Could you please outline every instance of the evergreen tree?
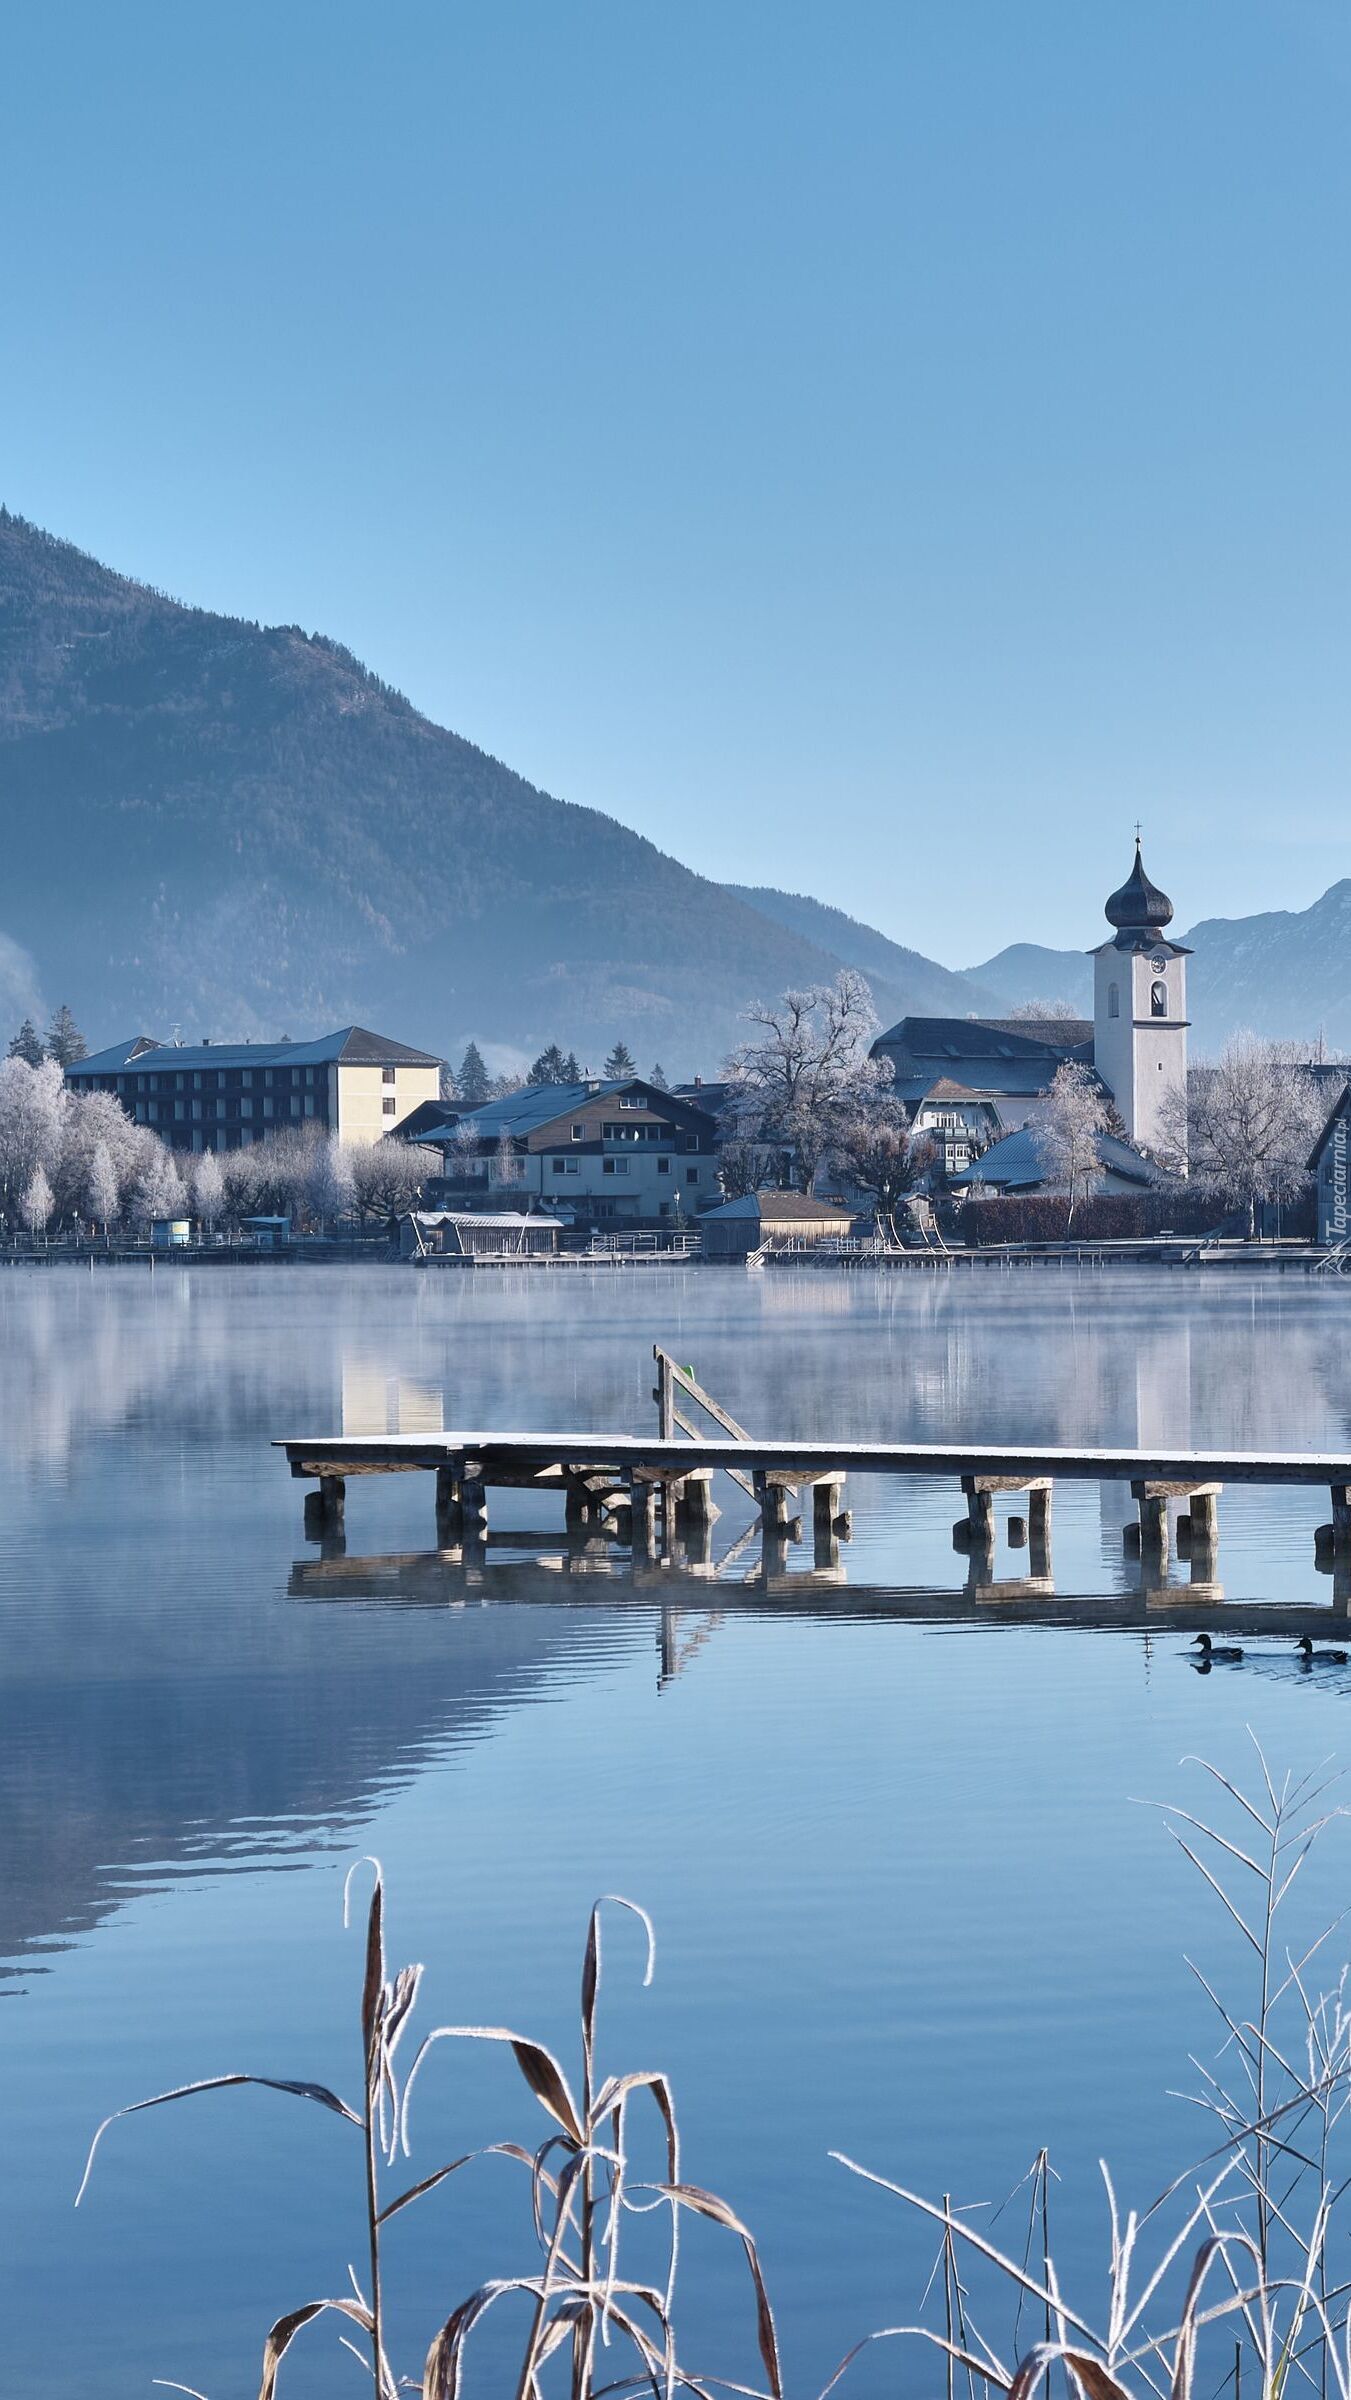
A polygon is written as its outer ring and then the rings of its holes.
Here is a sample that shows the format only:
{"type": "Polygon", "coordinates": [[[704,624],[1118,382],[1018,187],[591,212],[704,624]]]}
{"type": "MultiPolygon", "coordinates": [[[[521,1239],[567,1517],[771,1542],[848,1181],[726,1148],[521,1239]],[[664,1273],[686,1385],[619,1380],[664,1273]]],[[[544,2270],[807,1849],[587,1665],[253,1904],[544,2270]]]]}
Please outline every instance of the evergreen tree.
{"type": "Polygon", "coordinates": [[[470,1108],[481,1106],[489,1096],[491,1087],[485,1063],[476,1044],[471,1041],[467,1047],[455,1079],[459,1098],[463,1105],[470,1108]]]}
{"type": "Polygon", "coordinates": [[[559,1046],[555,1043],[549,1046],[535,1059],[528,1072],[527,1081],[530,1086],[557,1085],[569,1080],[566,1071],[566,1062],[559,1046]]]}
{"type": "Polygon", "coordinates": [[[584,1079],[575,1051],[570,1051],[564,1062],[564,1081],[571,1084],[581,1083],[584,1079]]]}
{"type": "Polygon", "coordinates": [[[636,1063],[626,1044],[621,1039],[617,1041],[604,1063],[604,1074],[608,1080],[615,1081],[627,1079],[636,1075],[636,1063]]]}
{"type": "Polygon", "coordinates": [[[11,1058],[22,1058],[30,1067],[37,1067],[43,1064],[47,1055],[40,1036],[30,1017],[26,1017],[18,1031],[9,1044],[7,1055],[11,1058]]]}
{"type": "Polygon", "coordinates": [[[648,1079],[657,1090],[665,1092],[670,1090],[669,1083],[662,1066],[659,1061],[652,1066],[648,1079]]]}
{"type": "Polygon", "coordinates": [[[55,1012],[47,1036],[46,1055],[65,1070],[88,1055],[86,1042],[68,1006],[63,1003],[55,1012]]]}

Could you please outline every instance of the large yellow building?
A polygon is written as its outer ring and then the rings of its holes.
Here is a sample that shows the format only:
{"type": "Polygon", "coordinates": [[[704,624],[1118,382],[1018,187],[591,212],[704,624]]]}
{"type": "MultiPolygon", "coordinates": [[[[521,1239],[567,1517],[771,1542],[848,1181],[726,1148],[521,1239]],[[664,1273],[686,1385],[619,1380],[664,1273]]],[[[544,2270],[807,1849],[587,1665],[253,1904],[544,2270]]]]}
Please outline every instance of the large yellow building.
{"type": "Polygon", "coordinates": [[[87,1057],[66,1071],[73,1089],[112,1091],[134,1121],[148,1125],[172,1148],[193,1152],[242,1148],[286,1128],[320,1127],[350,1145],[369,1145],[395,1130],[423,1103],[440,1095],[440,1060],[360,1027],[347,1027],[311,1042],[175,1045],[140,1036],[87,1057]]]}

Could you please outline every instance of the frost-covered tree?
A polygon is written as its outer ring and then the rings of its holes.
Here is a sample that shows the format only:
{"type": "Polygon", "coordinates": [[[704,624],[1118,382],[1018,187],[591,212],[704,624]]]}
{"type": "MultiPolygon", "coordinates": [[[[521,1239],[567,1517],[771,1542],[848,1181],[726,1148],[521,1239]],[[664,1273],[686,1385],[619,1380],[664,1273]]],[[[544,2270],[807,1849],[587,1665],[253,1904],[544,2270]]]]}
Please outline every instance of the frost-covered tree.
{"type": "Polygon", "coordinates": [[[363,1222],[374,1222],[398,1215],[414,1205],[431,1164],[427,1150],[392,1135],[369,1146],[353,1149],[351,1159],[358,1213],[363,1222]]]}
{"type": "Polygon", "coordinates": [[[69,1007],[63,1003],[55,1012],[47,1034],[46,1055],[64,1070],[88,1056],[87,1045],[69,1007]]]}
{"type": "Polygon", "coordinates": [[[1049,1088],[1043,1111],[1031,1129],[1033,1143],[1048,1183],[1068,1194],[1067,1228],[1072,1221],[1077,1202],[1100,1188],[1103,1177],[1098,1140],[1107,1127],[1108,1110],[1106,1096],[1092,1070],[1077,1062],[1066,1062],[1058,1068],[1049,1088]]]}
{"type": "Polygon", "coordinates": [[[155,1149],[157,1154],[148,1157],[135,1187],[132,1198],[132,1214],[137,1223],[147,1227],[155,1221],[182,1218],[187,1212],[187,1195],[183,1181],[171,1151],[157,1142],[155,1149]]]}
{"type": "Polygon", "coordinates": [[[878,1029],[869,986],[861,973],[845,968],[832,985],[788,991],[778,1003],[757,1005],[745,1013],[756,1034],[725,1062],[729,1089],[723,1113],[724,1139],[790,1155],[798,1188],[809,1193],[845,1122],[886,1093],[892,1081],[891,1069],[870,1058],[870,1047],[878,1029]]]}
{"type": "Polygon", "coordinates": [[[329,1137],[316,1150],[311,1173],[310,1202],[320,1225],[334,1224],[353,1215],[356,1209],[357,1187],[350,1151],[335,1137],[329,1137]]]}
{"type": "Polygon", "coordinates": [[[23,1196],[21,1207],[23,1220],[34,1240],[44,1236],[53,1211],[53,1193],[45,1171],[39,1163],[35,1168],[23,1196]]]}
{"type": "Polygon", "coordinates": [[[1217,1061],[1192,1067],[1185,1090],[1170,1092],[1163,1109],[1166,1159],[1246,1211],[1250,1234],[1254,1229],[1259,1202],[1293,1197],[1308,1180],[1307,1158],[1326,1113],[1316,1082],[1304,1069],[1298,1048],[1240,1032],[1229,1043],[1217,1061]]]}
{"type": "Polygon", "coordinates": [[[106,1142],[100,1140],[95,1146],[84,1185],[83,1202],[85,1213],[94,1223],[101,1225],[106,1235],[109,1226],[120,1214],[120,1187],[111,1152],[106,1142]]]}
{"type": "Polygon", "coordinates": [[[219,1160],[214,1150],[206,1149],[201,1152],[194,1166],[192,1184],[194,1206],[201,1223],[213,1231],[224,1212],[225,1184],[219,1160]]]}
{"type": "Polygon", "coordinates": [[[59,1167],[64,1144],[68,1100],[60,1068],[45,1059],[34,1067],[15,1053],[0,1064],[0,1204],[11,1227],[21,1221],[21,1204],[37,1167],[41,1166],[50,1188],[59,1167]]]}

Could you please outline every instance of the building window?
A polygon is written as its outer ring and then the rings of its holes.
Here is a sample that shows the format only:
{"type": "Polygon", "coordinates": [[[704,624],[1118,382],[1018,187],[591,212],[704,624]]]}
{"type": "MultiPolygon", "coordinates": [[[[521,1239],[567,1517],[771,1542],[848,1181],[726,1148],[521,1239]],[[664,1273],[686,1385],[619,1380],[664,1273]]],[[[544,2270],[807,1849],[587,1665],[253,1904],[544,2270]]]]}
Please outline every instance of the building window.
{"type": "Polygon", "coordinates": [[[575,1123],[571,1124],[571,1139],[576,1142],[584,1139],[586,1130],[584,1124],[575,1123]]]}
{"type": "Polygon", "coordinates": [[[396,1111],[396,1099],[390,1095],[382,1100],[382,1114],[387,1117],[393,1117],[396,1111]]]}
{"type": "Polygon", "coordinates": [[[603,1162],[603,1174],[608,1175],[628,1176],[630,1172],[630,1162],[627,1158],[611,1159],[607,1158],[603,1162]]]}
{"type": "Polygon", "coordinates": [[[671,1171],[671,1160],[665,1156],[657,1159],[657,1171],[659,1175],[669,1175],[671,1171]]]}
{"type": "Polygon", "coordinates": [[[396,1069],[392,1066],[385,1066],[382,1070],[382,1083],[386,1085],[394,1085],[396,1078],[396,1069]]]}
{"type": "Polygon", "coordinates": [[[1108,1019],[1118,1019],[1120,1012],[1120,1005],[1119,986],[1114,982],[1109,985],[1108,998],[1108,1019]]]}
{"type": "Polygon", "coordinates": [[[646,1104],[644,1098],[640,1096],[620,1096],[618,1102],[620,1110],[641,1110],[646,1104]]]}
{"type": "Polygon", "coordinates": [[[304,1110],[306,1117],[313,1117],[315,1110],[315,1102],[313,1093],[307,1093],[305,1097],[304,1110]]]}
{"type": "Polygon", "coordinates": [[[685,1180],[687,1185],[697,1185],[699,1178],[699,1172],[697,1168],[687,1168],[685,1171],[685,1180]]]}
{"type": "Polygon", "coordinates": [[[1151,986],[1151,1015],[1157,1018],[1166,1017],[1168,1012],[1168,995],[1166,981],[1156,979],[1151,986]]]}
{"type": "Polygon", "coordinates": [[[553,1175],[580,1175],[580,1162],[574,1157],[560,1155],[552,1157],[551,1168],[553,1175]]]}

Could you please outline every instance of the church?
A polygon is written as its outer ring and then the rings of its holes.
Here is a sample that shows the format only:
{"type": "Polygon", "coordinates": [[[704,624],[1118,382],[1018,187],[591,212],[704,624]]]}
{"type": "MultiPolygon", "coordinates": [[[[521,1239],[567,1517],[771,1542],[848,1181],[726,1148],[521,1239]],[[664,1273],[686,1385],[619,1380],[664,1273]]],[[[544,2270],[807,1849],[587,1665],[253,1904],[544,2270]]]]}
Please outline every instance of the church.
{"type": "Polygon", "coordinates": [[[978,1179],[996,1189],[1029,1189],[1044,1173],[1027,1129],[1060,1066],[1070,1061],[1091,1068],[1110,1100],[1127,1140],[1102,1136],[1103,1189],[1137,1189],[1155,1181],[1173,1094],[1185,1094],[1187,1075],[1187,947],[1168,937],[1173,903],[1146,875],[1138,835],[1131,873],[1104,904],[1111,935],[1094,950],[1094,1019],[950,1019],[907,1017],[877,1038],[872,1055],[892,1063],[897,1095],[939,1146],[946,1174],[957,1184],[978,1179]]]}

